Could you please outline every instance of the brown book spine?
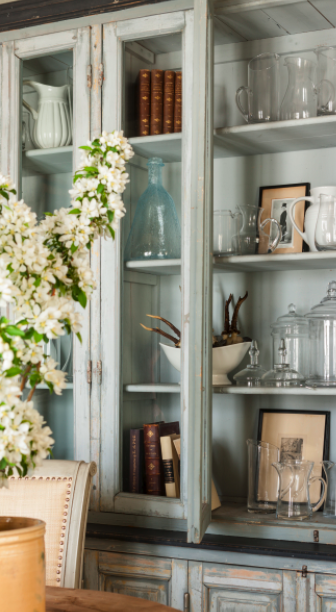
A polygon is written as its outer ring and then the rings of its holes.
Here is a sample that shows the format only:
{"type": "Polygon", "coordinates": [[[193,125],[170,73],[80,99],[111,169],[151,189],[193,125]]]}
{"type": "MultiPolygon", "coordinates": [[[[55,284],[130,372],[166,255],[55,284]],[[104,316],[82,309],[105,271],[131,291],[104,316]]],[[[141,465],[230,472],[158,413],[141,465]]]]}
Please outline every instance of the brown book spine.
{"type": "Polygon", "coordinates": [[[151,99],[150,101],[151,93],[151,71],[147,69],[143,69],[139,71],[139,135],[144,136],[149,135],[150,131],[150,115],[151,99]]]}
{"type": "Polygon", "coordinates": [[[143,473],[144,469],[143,454],[143,429],[131,429],[130,432],[130,493],[143,493],[143,473]]]}
{"type": "Polygon", "coordinates": [[[155,69],[151,71],[151,104],[150,127],[150,135],[162,134],[163,116],[163,70],[155,69]]]}
{"type": "Polygon", "coordinates": [[[159,424],[144,424],[144,439],[145,461],[145,470],[146,492],[149,495],[160,496],[162,490],[161,467],[160,441],[159,424]]]}
{"type": "Polygon", "coordinates": [[[173,133],[174,129],[174,113],[175,91],[175,72],[171,70],[167,70],[164,74],[163,102],[163,133],[173,133]]]}
{"type": "Polygon", "coordinates": [[[174,116],[174,132],[182,132],[182,71],[176,72],[175,85],[175,95],[174,116]]]}

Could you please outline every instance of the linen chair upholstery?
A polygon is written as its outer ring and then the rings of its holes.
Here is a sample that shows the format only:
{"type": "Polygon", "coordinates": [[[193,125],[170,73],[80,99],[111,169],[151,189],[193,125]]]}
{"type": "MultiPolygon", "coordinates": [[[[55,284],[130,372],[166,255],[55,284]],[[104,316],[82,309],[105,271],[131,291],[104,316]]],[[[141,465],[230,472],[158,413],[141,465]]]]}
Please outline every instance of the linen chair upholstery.
{"type": "Polygon", "coordinates": [[[51,586],[57,586],[80,589],[83,563],[85,535],[92,479],[97,470],[96,464],[83,462],[54,460],[44,460],[42,466],[34,470],[31,475],[21,479],[15,476],[9,477],[8,488],[0,488],[0,516],[18,516],[42,519],[46,524],[45,546],[46,556],[46,585],[51,586]]]}

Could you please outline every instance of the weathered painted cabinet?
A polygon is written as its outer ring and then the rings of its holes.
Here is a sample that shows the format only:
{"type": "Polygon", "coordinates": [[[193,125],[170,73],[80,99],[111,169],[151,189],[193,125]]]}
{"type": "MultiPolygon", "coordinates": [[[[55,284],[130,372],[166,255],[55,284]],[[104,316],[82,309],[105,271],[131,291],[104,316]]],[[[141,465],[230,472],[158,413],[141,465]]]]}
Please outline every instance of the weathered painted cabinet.
{"type": "Polygon", "coordinates": [[[274,542],[274,554],[234,552],[227,546],[212,552],[201,546],[130,544],[127,534],[120,540],[87,537],[84,586],[132,594],[196,612],[261,610],[290,612],[336,610],[336,567],[327,552],[277,553],[277,542],[336,546],[336,521],[324,519],[319,512],[308,522],[288,523],[271,516],[249,515],[246,510],[247,474],[246,438],[256,438],[259,408],[322,409],[331,411],[330,459],[336,461],[335,392],[331,389],[245,389],[233,387],[213,389],[211,384],[212,328],[217,335],[223,329],[223,303],[231,292],[237,297],[249,290],[249,307],[241,310],[239,323],[245,334],[259,340],[261,364],[271,367],[270,324],[287,311],[288,303],[295,302],[300,312],[307,312],[325,293],[325,284],[335,276],[336,262],[334,252],[276,256],[258,255],[212,259],[213,210],[231,210],[257,200],[260,186],[308,182],[313,186],[335,184],[336,150],[336,121],[334,115],[271,125],[246,125],[235,105],[235,89],[247,83],[247,61],[264,50],[278,53],[281,61],[280,86],[282,96],[287,81],[283,58],[293,53],[314,59],[314,49],[323,44],[336,46],[336,11],[333,0],[174,0],[0,34],[1,70],[1,171],[12,176],[25,200],[40,215],[66,204],[74,170],[81,163],[78,147],[104,130],[124,129],[136,152],[128,168],[131,180],[124,197],[127,214],[114,241],[97,241],[91,253],[98,288],[83,318],[83,344],[62,342],[55,350],[63,367],[74,373],[62,398],[50,398],[47,389],[39,388],[35,401],[56,435],[55,457],[96,460],[98,469],[91,500],[90,524],[120,526],[187,533],[188,542],[198,544],[204,535],[274,542]],[[123,251],[139,198],[148,184],[147,160],[155,155],[164,159],[163,182],[175,202],[182,233],[181,260],[124,263],[123,251]],[[129,493],[129,429],[157,420],[181,422],[181,495],[178,500],[129,493]],[[141,68],[183,70],[183,132],[166,135],[138,137],[137,78],[141,68]],[[38,100],[31,81],[69,86],[69,98],[73,111],[73,143],[67,147],[45,150],[35,148],[31,140],[32,118],[21,100],[37,108],[38,100]],[[160,350],[159,339],[141,328],[148,314],[158,314],[173,322],[182,332],[181,373],[174,370],[160,350]],[[223,506],[214,512],[210,511],[211,476],[215,483],[223,506]]]}

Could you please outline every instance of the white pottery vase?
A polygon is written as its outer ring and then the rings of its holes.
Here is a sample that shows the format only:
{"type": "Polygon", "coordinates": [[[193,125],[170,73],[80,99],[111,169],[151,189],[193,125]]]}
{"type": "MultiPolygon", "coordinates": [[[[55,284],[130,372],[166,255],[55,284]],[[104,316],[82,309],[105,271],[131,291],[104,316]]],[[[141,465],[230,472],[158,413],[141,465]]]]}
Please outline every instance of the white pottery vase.
{"type": "Polygon", "coordinates": [[[72,116],[70,104],[70,87],[67,85],[56,87],[42,84],[37,82],[24,80],[24,84],[30,86],[38,92],[38,111],[34,109],[23,99],[23,106],[31,113],[33,120],[33,126],[31,132],[31,136],[34,146],[41,149],[62,147],[70,145],[72,140],[72,116]]]}
{"type": "Polygon", "coordinates": [[[319,199],[320,195],[325,195],[336,196],[336,186],[326,186],[322,187],[311,188],[311,197],[301,197],[294,200],[290,205],[288,211],[291,221],[295,229],[308,245],[311,251],[316,252],[317,250],[315,243],[315,232],[319,209],[320,201],[319,199]],[[305,214],[304,223],[304,227],[305,231],[301,231],[295,222],[294,211],[296,203],[303,200],[311,203],[305,214]]]}

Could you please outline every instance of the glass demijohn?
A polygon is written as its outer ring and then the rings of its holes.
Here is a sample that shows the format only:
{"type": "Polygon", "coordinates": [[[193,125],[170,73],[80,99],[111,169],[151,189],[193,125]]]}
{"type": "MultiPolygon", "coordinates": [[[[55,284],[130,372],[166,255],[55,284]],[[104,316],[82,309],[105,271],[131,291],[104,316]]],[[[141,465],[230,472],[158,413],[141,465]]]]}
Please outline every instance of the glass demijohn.
{"type": "Polygon", "coordinates": [[[248,512],[255,513],[270,513],[275,512],[276,508],[278,485],[278,477],[272,465],[280,460],[280,452],[278,447],[266,442],[247,439],[248,455],[248,497],[247,504],[248,512]]]}
{"type": "Polygon", "coordinates": [[[310,360],[310,374],[309,378],[306,382],[307,385],[322,387],[327,386],[336,386],[336,281],[331,281],[328,286],[327,295],[320,303],[316,305],[305,315],[309,322],[310,360]]]}
{"type": "Polygon", "coordinates": [[[299,386],[304,380],[304,376],[295,370],[291,368],[287,360],[287,353],[285,341],[282,337],[278,350],[277,364],[276,362],[273,369],[264,374],[261,380],[261,386],[270,387],[284,387],[299,386]]]}
{"type": "Polygon", "coordinates": [[[253,339],[249,351],[250,359],[250,363],[242,370],[233,376],[233,378],[238,386],[256,387],[260,385],[260,380],[262,376],[266,373],[265,369],[259,365],[258,360],[259,353],[257,341],[253,339]]]}
{"type": "Polygon", "coordinates": [[[288,313],[278,318],[275,323],[271,324],[271,334],[273,338],[273,363],[275,363],[278,356],[279,345],[282,338],[285,340],[287,355],[287,361],[290,367],[304,375],[308,376],[309,372],[309,325],[307,319],[303,316],[298,315],[294,304],[288,305],[288,313]]]}
{"type": "Polygon", "coordinates": [[[181,230],[174,202],[172,198],[162,185],[162,169],[164,165],[161,158],[154,157],[148,160],[148,187],[139,199],[125,250],[124,261],[137,260],[180,259],[181,255],[181,230]]]}

